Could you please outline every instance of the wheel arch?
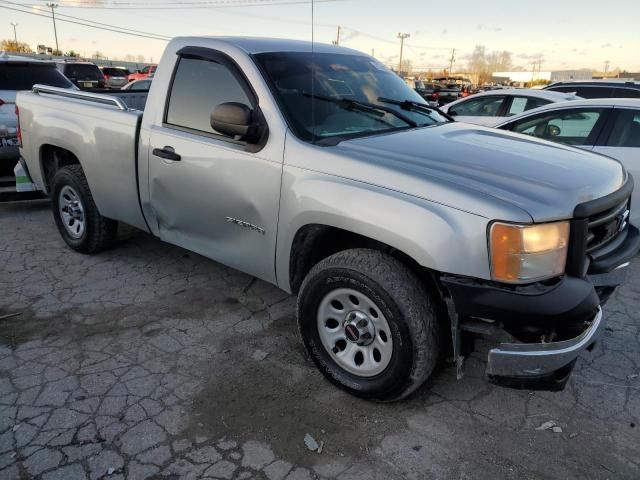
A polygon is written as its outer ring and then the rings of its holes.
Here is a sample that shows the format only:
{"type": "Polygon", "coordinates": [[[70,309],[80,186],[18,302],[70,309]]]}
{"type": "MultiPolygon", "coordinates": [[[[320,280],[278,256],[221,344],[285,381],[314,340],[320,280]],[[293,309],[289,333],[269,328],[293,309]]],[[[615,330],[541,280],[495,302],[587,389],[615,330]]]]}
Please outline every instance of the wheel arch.
{"type": "Polygon", "coordinates": [[[340,251],[357,248],[366,248],[383,252],[399,259],[413,270],[418,271],[422,270],[418,262],[412,257],[401,250],[380,240],[349,230],[325,224],[311,223],[302,226],[296,231],[290,248],[288,277],[291,293],[297,293],[306,274],[320,261],[340,251]]]}
{"type": "Polygon", "coordinates": [[[51,181],[56,172],[62,168],[69,165],[81,165],[79,158],[76,154],[68,149],[49,143],[47,143],[40,146],[39,153],[39,162],[43,184],[46,193],[50,194],[51,181]]]}

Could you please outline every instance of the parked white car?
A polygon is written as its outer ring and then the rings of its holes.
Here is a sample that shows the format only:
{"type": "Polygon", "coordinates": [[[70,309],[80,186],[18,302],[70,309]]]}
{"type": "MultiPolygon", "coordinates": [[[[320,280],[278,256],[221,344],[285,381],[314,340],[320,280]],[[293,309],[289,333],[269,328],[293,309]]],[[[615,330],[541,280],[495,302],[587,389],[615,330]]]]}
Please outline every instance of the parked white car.
{"type": "Polygon", "coordinates": [[[450,103],[441,107],[441,110],[453,117],[458,121],[480,125],[491,126],[500,121],[505,117],[513,116],[538,107],[557,102],[562,102],[581,98],[572,93],[553,92],[536,89],[523,89],[510,88],[504,89],[485,91],[450,103]]]}
{"type": "Polygon", "coordinates": [[[120,89],[124,90],[145,91],[148,91],[151,85],[152,77],[148,77],[148,78],[136,80],[129,82],[120,89]]]}
{"type": "MultiPolygon", "coordinates": [[[[532,110],[497,124],[496,128],[507,130],[578,147],[606,155],[620,161],[636,180],[640,180],[640,100],[626,99],[594,99],[557,103],[532,110]]],[[[632,196],[631,223],[640,226],[640,195],[632,196]]]]}

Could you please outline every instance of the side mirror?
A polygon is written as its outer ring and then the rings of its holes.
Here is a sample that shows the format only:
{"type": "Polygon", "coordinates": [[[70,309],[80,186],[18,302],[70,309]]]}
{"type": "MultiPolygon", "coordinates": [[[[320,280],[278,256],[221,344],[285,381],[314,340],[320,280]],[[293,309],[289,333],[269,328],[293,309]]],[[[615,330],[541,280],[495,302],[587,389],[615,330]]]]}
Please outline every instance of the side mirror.
{"type": "Polygon", "coordinates": [[[449,110],[447,113],[451,116],[453,117],[458,116],[458,113],[454,110],[449,110]]]}
{"type": "Polygon", "coordinates": [[[210,123],[212,128],[216,131],[224,135],[237,138],[248,143],[257,143],[260,139],[262,135],[261,123],[257,120],[257,113],[246,105],[241,103],[233,102],[228,102],[216,106],[210,116],[210,123]]]}

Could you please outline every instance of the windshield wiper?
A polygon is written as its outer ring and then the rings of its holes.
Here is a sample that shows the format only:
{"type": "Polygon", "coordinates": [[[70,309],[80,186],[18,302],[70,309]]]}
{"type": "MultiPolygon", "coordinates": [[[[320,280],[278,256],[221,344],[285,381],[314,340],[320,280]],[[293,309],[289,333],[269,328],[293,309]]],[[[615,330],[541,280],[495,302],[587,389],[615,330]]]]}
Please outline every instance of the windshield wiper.
{"type": "Polygon", "coordinates": [[[346,110],[359,111],[369,113],[381,117],[386,113],[392,114],[412,127],[417,127],[417,123],[410,118],[394,109],[383,106],[341,97],[332,97],[308,93],[304,92],[303,96],[309,97],[320,100],[331,102],[346,110]]]}
{"type": "Polygon", "coordinates": [[[430,115],[430,113],[435,112],[450,120],[454,120],[450,116],[436,107],[432,107],[426,104],[410,100],[405,100],[401,101],[388,98],[384,97],[380,97],[376,100],[383,103],[387,103],[400,106],[402,109],[410,111],[419,113],[423,113],[426,115],[430,115]]]}

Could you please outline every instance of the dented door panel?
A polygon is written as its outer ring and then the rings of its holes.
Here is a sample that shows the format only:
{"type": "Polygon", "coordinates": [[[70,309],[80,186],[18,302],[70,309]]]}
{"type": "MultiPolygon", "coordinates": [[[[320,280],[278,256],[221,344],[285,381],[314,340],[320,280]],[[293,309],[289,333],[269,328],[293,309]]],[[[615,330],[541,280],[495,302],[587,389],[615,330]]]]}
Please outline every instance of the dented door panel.
{"type": "Polygon", "coordinates": [[[160,238],[165,241],[178,245],[270,282],[275,282],[274,259],[278,208],[282,167],[282,151],[273,159],[245,151],[245,147],[221,140],[165,127],[155,127],[151,130],[149,156],[149,183],[150,201],[160,238]],[[180,161],[167,160],[153,155],[151,150],[171,146],[180,157],[180,161]]]}

